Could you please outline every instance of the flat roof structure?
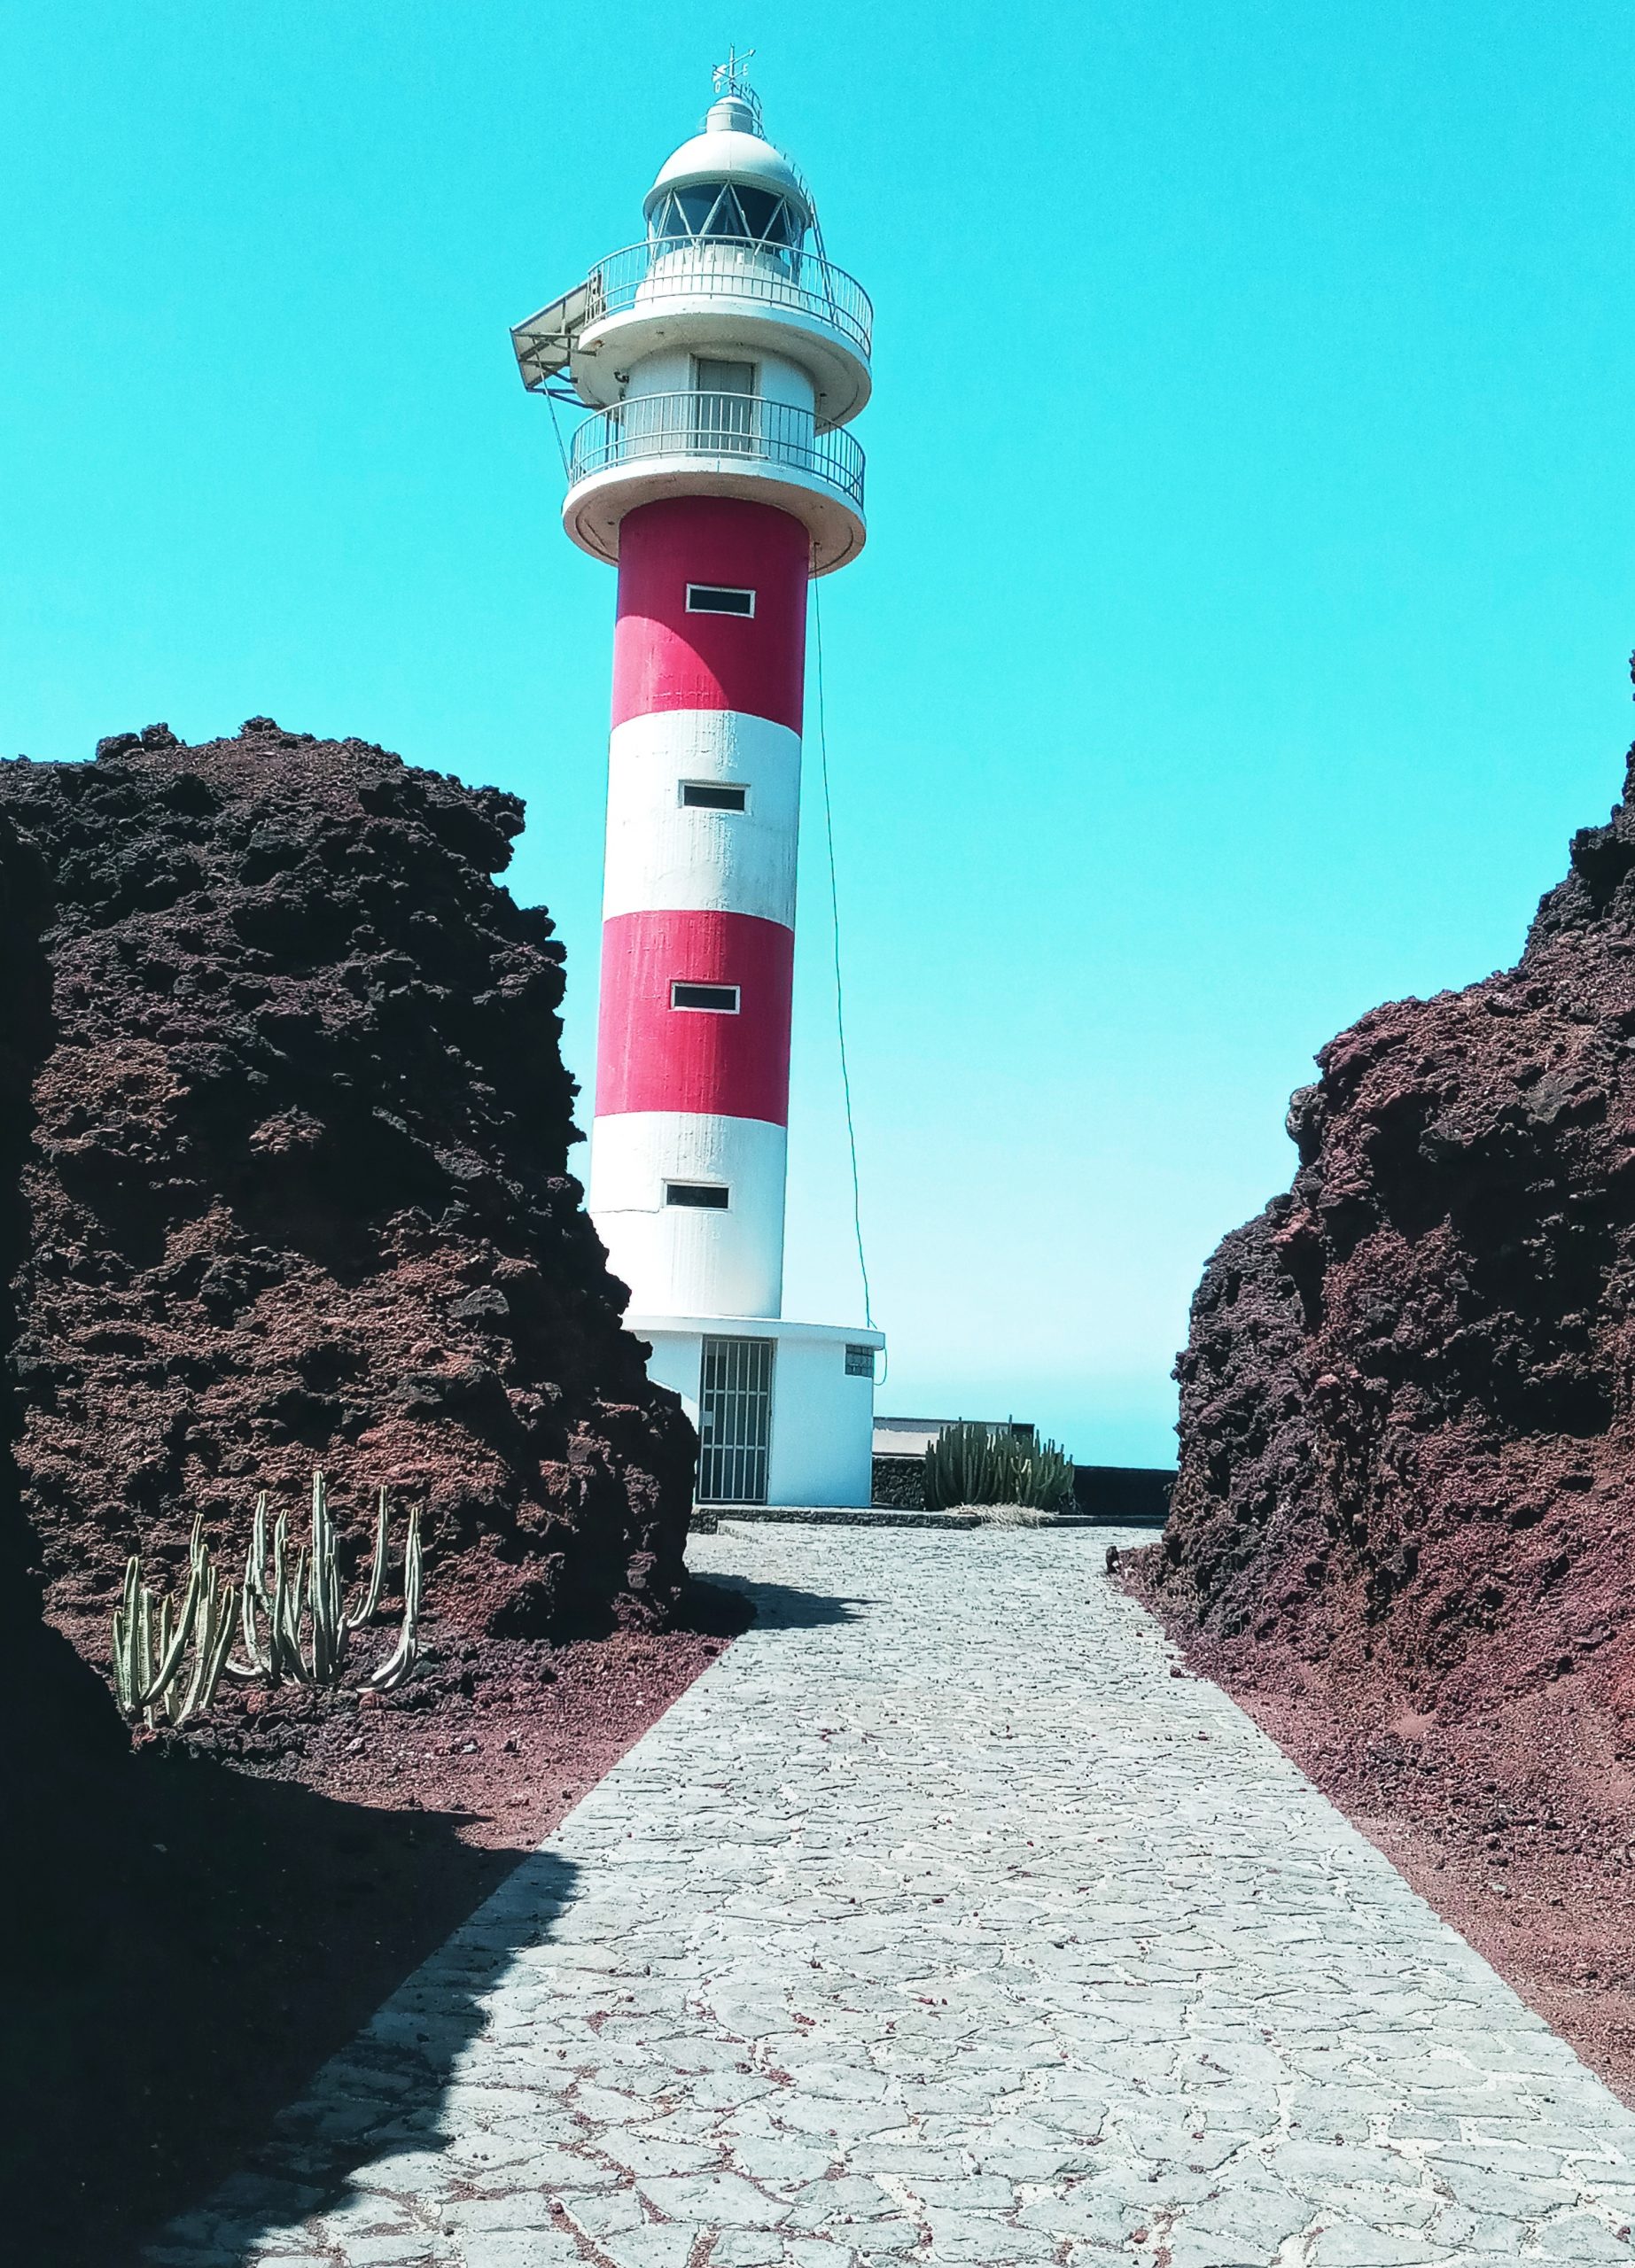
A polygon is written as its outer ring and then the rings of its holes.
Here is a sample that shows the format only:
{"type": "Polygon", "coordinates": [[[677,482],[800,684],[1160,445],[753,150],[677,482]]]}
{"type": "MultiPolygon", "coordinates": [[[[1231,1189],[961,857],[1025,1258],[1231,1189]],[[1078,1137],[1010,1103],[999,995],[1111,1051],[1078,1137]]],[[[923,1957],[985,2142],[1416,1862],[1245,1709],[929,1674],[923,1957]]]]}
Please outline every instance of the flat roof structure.
{"type": "Polygon", "coordinates": [[[982,1420],[949,1418],[890,1417],[876,1414],[874,1420],[874,1455],[921,1456],[947,1426],[956,1423],[982,1423],[996,1430],[1007,1429],[1031,1440],[1038,1431],[1034,1425],[1011,1418],[982,1420]]]}

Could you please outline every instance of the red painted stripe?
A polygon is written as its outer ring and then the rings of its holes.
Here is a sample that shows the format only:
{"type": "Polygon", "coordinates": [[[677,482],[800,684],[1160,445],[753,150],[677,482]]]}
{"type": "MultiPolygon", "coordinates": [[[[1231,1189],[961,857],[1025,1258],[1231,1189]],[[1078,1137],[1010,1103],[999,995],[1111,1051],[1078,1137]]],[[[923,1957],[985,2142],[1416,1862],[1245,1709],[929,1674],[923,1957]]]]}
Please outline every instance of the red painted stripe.
{"type": "Polygon", "coordinates": [[[620,522],[612,721],[671,710],[727,710],[764,717],[800,732],[802,721],[806,612],[810,540],[802,524],[775,507],[730,497],[695,496],[660,500],[633,510],[620,522]],[[687,612],[685,594],[689,582],[749,587],[757,593],[753,619],[687,612]]]}
{"type": "Polygon", "coordinates": [[[698,911],[652,911],[621,914],[604,922],[597,1061],[596,1115],[638,1111],[691,1112],[787,1122],[794,933],[782,923],[740,913],[698,911]],[[742,1002],[737,1014],[678,1010],[671,1006],[671,984],[675,980],[739,985],[742,1002]]]}

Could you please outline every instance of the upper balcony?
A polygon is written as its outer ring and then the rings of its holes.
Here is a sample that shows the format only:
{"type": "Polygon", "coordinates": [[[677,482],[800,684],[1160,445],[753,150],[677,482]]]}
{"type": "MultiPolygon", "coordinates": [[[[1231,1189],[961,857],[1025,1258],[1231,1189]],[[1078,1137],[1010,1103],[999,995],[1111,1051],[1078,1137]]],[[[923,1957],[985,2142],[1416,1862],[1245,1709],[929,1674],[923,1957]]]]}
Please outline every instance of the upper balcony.
{"type": "Polygon", "coordinates": [[[594,267],[585,283],[515,328],[512,338],[525,385],[543,392],[565,370],[580,399],[590,406],[611,407],[619,400],[629,367],[638,359],[667,349],[772,353],[804,367],[814,382],[819,430],[842,425],[858,414],[868,400],[873,315],[868,298],[856,280],[817,254],[795,246],[705,236],[688,238],[653,237],[611,254],[594,267]]]}
{"type": "Polygon", "coordinates": [[[846,563],[863,545],[863,451],[852,433],[820,426],[810,410],[744,393],[684,392],[636,395],[583,421],[572,439],[563,523],[572,540],[591,555],[611,562],[618,557],[619,524],[626,513],[642,504],[676,494],[733,495],[768,503],[803,521],[812,539],[812,573],[820,576],[846,563]]]}

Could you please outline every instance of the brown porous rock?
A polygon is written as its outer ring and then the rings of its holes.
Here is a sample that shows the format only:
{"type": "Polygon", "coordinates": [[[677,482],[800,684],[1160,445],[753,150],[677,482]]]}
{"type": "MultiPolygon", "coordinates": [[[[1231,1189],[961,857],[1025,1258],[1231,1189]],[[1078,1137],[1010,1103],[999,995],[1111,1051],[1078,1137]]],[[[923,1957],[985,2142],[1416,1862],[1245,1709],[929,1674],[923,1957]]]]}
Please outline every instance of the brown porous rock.
{"type": "Polygon", "coordinates": [[[1292,1098],[1288,1125],[1301,1161],[1290,1191],[1220,1244],[1195,1296],[1181,1381],[1180,1468],[1156,1582],[1215,1636],[1273,1637],[1334,1667],[1386,1651],[1405,1689],[1453,1710],[1582,1674],[1616,1713],[1635,1684],[1635,751],[1625,796],[1608,823],[1574,838],[1569,877],[1542,900],[1519,965],[1463,990],[1376,1008],[1320,1052],[1320,1079],[1292,1098]]]}
{"type": "Polygon", "coordinates": [[[362,1550],[378,1485],[426,1508],[426,1597],[444,1638],[521,1639],[607,1626],[662,1627],[680,1599],[695,1444],[675,1397],[651,1385],[567,1162],[575,1090],[559,1056],[562,951],[543,910],[519,907],[495,881],[524,823],[518,799],[421,770],[365,742],[325,742],[253,718],[236,739],[185,747],[162,725],[102,742],[92,763],[0,765],[0,808],[35,843],[55,905],[47,933],[54,1023],[35,1085],[35,1130],[26,1186],[33,1241],[17,1280],[18,1464],[54,1618],[98,1651],[128,1552],[139,1548],[161,1584],[181,1565],[196,1511],[230,1573],[242,1561],[256,1490],[297,1511],[321,1464],[352,1558],[362,1550]]]}

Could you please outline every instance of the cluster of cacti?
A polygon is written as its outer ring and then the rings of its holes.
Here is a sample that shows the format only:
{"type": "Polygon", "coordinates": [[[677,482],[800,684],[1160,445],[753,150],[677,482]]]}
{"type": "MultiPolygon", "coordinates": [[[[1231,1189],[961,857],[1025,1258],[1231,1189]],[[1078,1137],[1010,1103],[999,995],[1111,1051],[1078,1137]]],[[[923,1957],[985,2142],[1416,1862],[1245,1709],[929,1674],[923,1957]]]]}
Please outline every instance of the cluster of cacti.
{"type": "Polygon", "coordinates": [[[1011,1428],[962,1421],[946,1426],[928,1446],[925,1457],[924,1501],[928,1510],[957,1505],[1015,1504],[1056,1511],[1065,1508],[1073,1497],[1073,1466],[1059,1446],[1011,1428]]]}
{"type": "MultiPolygon", "coordinates": [[[[343,1606],[336,1529],[329,1513],[324,1475],[314,1475],[310,1543],[290,1560],[288,1514],[281,1511],[275,1526],[269,1573],[266,1493],[257,1500],[243,1593],[242,1624],[248,1669],[229,1663],[229,1675],[258,1676],[273,1687],[284,1681],[330,1686],[339,1682],[351,1635],[373,1618],[384,1580],[387,1545],[388,1499],[385,1488],[379,1491],[372,1560],[362,1598],[350,1612],[343,1606]],[[303,1651],[303,1621],[309,1635],[303,1651]]],[[[379,1690],[401,1683],[417,1657],[421,1578],[418,1507],[409,1511],[404,1573],[405,1617],[398,1647],[366,1682],[379,1690]]]]}
{"type": "MultiPolygon", "coordinates": [[[[274,1687],[284,1682],[325,1686],[339,1682],[351,1636],[372,1618],[379,1602],[387,1554],[388,1497],[384,1487],[379,1493],[372,1561],[360,1600],[350,1611],[343,1604],[336,1529],[329,1512],[324,1476],[315,1472],[310,1539],[291,1559],[288,1513],[278,1514],[269,1559],[267,1495],[258,1495],[241,1592],[214,1574],[199,1518],[193,1523],[189,1585],[179,1612],[142,1582],[139,1556],[128,1562],[122,1602],[113,1619],[113,1668],[117,1699],[126,1714],[156,1723],[160,1713],[178,1726],[210,1703],[222,1677],[274,1687]],[[246,1660],[228,1658],[236,1619],[241,1627],[246,1660]],[[193,1651],[191,1672],[183,1676],[191,1641],[193,1651]]],[[[404,1616],[397,1646],[365,1682],[375,1689],[388,1690],[402,1682],[417,1660],[423,1569],[418,1507],[409,1512],[404,1561],[404,1616]]]]}
{"type": "Polygon", "coordinates": [[[117,1700],[127,1716],[143,1716],[152,1728],[161,1715],[178,1727],[210,1704],[222,1676],[232,1635],[236,1595],[231,1586],[214,1574],[199,1518],[195,1519],[191,1540],[189,1583],[179,1612],[142,1582],[139,1556],[128,1560],[121,1604],[113,1616],[113,1659],[117,1700]],[[183,1674],[191,1644],[191,1669],[183,1674]]]}

